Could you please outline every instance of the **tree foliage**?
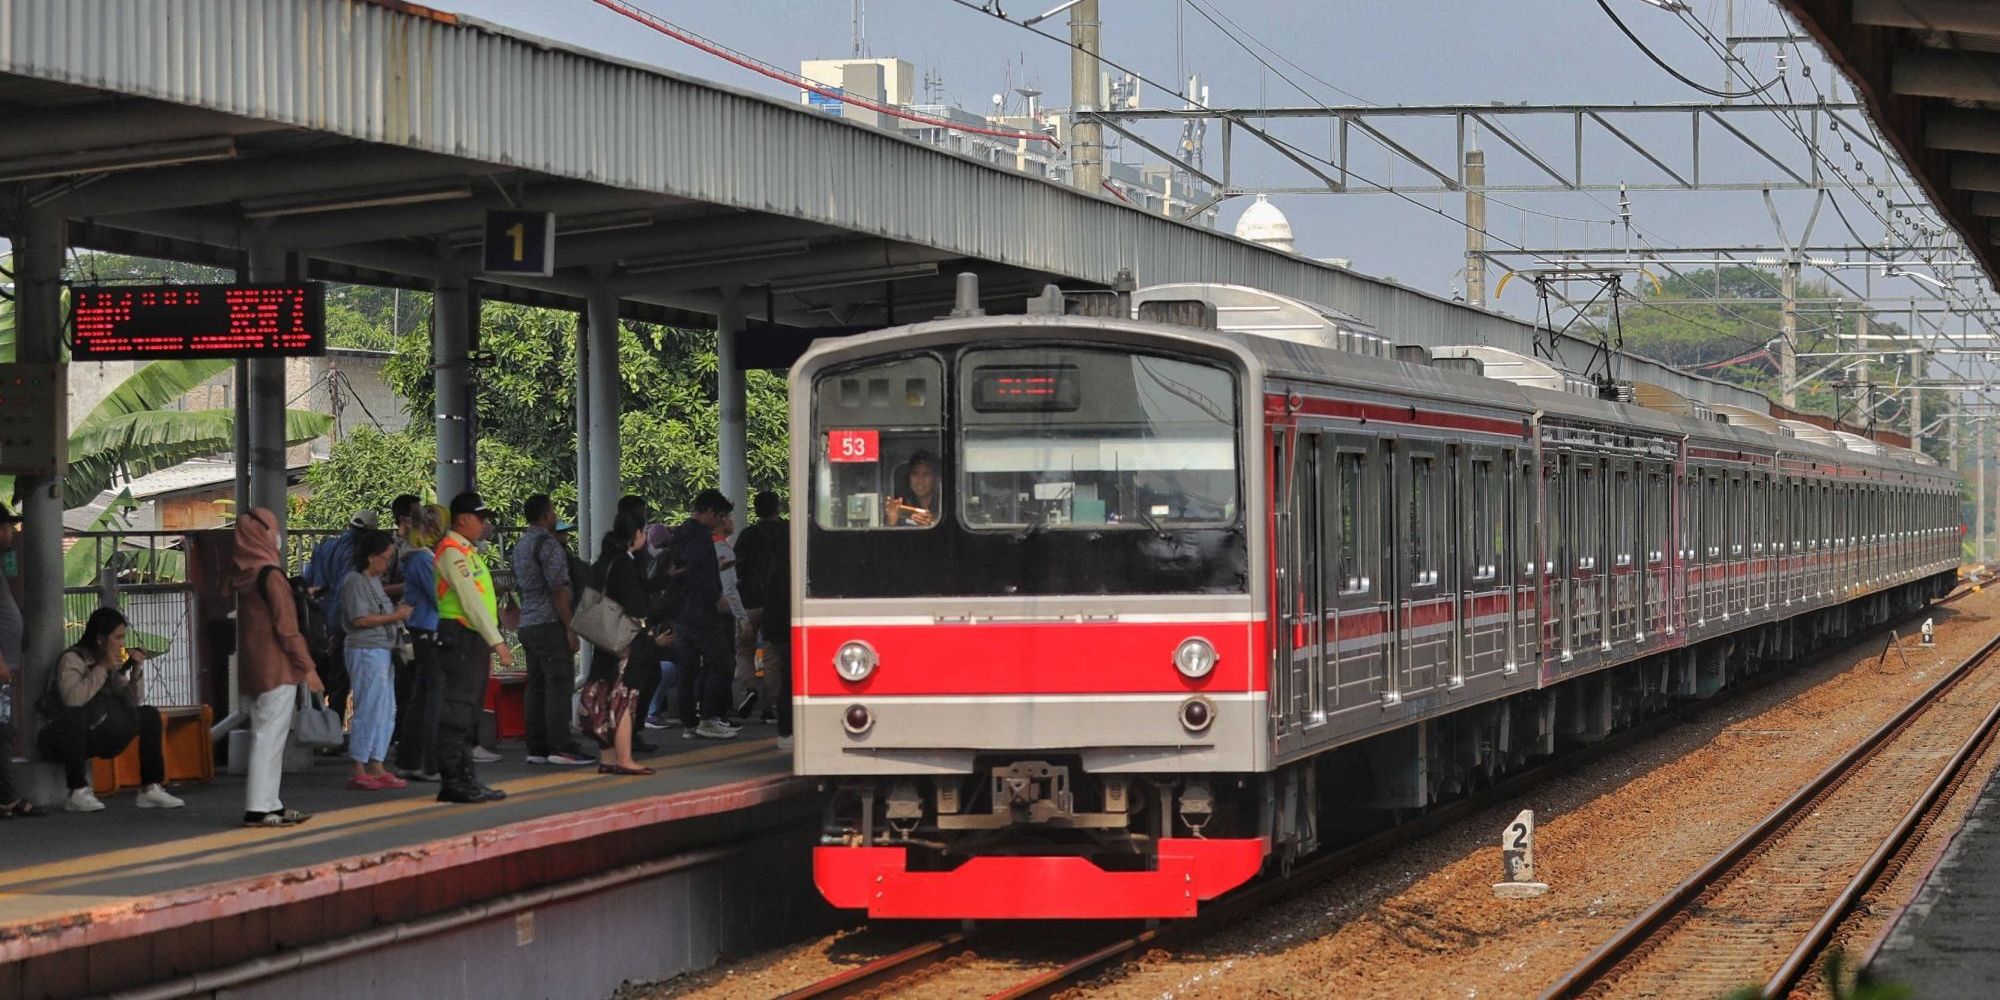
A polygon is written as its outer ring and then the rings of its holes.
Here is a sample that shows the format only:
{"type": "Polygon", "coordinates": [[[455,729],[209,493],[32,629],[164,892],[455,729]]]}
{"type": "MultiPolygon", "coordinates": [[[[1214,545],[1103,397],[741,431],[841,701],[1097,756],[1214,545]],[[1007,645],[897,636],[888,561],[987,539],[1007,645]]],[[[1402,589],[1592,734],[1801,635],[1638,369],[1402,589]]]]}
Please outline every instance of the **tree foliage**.
{"type": "MultiPolygon", "coordinates": [[[[548,492],[564,512],[576,509],[576,315],[562,311],[489,303],[481,308],[478,360],[473,371],[477,435],[478,487],[489,504],[515,518],[522,502],[533,493],[548,492]]],[[[719,425],[713,334],[626,323],[620,333],[621,473],[624,490],[643,496],[666,517],[682,511],[696,492],[717,482],[719,425]]],[[[409,430],[396,434],[358,432],[336,446],[329,460],[309,470],[310,495],[298,514],[302,525],[333,527],[361,506],[383,509],[400,492],[429,496],[435,477],[434,429],[429,418],[436,401],[427,322],[408,325],[384,374],[414,418],[409,430]]],[[[746,374],[750,488],[783,490],[786,465],[786,389],[782,376],[756,370],[746,374]]],[[[369,307],[378,325],[386,326],[388,313],[378,302],[369,307]]]]}

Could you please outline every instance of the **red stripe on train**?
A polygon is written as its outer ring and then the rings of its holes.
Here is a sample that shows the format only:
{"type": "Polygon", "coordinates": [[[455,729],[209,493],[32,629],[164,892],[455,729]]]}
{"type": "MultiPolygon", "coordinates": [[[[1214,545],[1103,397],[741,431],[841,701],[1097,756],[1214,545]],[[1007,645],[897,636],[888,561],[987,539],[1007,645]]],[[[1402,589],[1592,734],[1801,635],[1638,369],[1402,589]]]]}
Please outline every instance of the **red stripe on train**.
{"type": "Polygon", "coordinates": [[[1266,623],[1260,622],[1125,623],[1121,622],[943,623],[928,625],[832,624],[794,627],[794,685],[799,695],[840,696],[1188,693],[1257,691],[1266,688],[1261,661],[1266,623]],[[880,665],[872,676],[856,684],[841,679],[832,665],[836,650],[851,639],[865,641],[876,649],[880,665]],[[1208,676],[1192,682],[1178,672],[1171,657],[1182,640],[1198,636],[1212,643],[1219,662],[1208,676]]]}
{"type": "MultiPolygon", "coordinates": [[[[1336,417],[1396,424],[1439,427],[1488,433],[1517,438],[1527,438],[1527,422],[1523,420],[1510,421],[1455,413],[1419,410],[1415,407],[1333,400],[1313,397],[1301,397],[1298,413],[1310,415],[1336,417]]],[[[1281,416],[1287,412],[1287,396],[1269,393],[1266,398],[1267,414],[1281,416]]]]}

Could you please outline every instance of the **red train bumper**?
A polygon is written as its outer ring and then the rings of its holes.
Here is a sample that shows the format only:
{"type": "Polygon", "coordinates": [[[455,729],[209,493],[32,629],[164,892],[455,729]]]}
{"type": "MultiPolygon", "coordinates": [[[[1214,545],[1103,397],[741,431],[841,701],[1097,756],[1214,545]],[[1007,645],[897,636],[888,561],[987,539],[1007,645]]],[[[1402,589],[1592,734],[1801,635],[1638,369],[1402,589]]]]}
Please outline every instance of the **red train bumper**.
{"type": "Polygon", "coordinates": [[[949,872],[908,872],[904,847],[815,847],[815,882],[825,899],[839,908],[864,909],[873,918],[961,919],[1062,919],[1169,918],[1194,916],[1199,901],[1212,899],[1252,878],[1265,856],[1261,839],[1170,839],[1159,841],[1157,870],[1141,872],[1109,872],[1083,858],[991,856],[972,859],[949,872]]]}

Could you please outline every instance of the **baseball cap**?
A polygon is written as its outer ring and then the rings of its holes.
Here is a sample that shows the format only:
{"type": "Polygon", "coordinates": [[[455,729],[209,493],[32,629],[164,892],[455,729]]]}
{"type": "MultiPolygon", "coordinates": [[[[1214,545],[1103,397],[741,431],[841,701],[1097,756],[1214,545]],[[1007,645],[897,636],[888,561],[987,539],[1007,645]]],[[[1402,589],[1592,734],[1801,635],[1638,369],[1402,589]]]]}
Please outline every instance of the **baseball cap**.
{"type": "Polygon", "coordinates": [[[475,514],[483,518],[493,517],[494,513],[484,502],[477,492],[464,492],[454,497],[450,505],[450,512],[453,518],[467,514],[475,514]]]}
{"type": "Polygon", "coordinates": [[[378,528],[379,520],[377,512],[372,509],[361,509],[354,514],[349,523],[351,527],[374,529],[378,528]]]}
{"type": "Polygon", "coordinates": [[[573,532],[577,529],[575,523],[569,520],[563,520],[559,519],[553,528],[554,532],[559,534],[573,532]]]}
{"type": "Polygon", "coordinates": [[[0,502],[0,524],[13,524],[22,522],[22,517],[14,513],[4,502],[0,502]]]}

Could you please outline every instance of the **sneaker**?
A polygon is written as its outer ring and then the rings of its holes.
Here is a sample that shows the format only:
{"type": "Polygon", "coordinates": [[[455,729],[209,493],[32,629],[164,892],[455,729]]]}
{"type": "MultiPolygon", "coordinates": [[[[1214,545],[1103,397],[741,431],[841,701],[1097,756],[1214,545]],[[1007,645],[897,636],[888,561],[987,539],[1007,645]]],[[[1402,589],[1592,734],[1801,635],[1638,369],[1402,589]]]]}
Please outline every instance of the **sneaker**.
{"type": "Polygon", "coordinates": [[[791,751],[794,746],[794,738],[790,736],[781,736],[776,739],[776,745],[778,749],[785,751],[791,751]]]}
{"type": "Polygon", "coordinates": [[[700,738],[713,739],[728,739],[735,738],[738,734],[737,730],[714,720],[704,720],[693,731],[692,735],[700,738]]]}
{"type": "Polygon", "coordinates": [[[547,756],[543,763],[559,766],[575,766],[596,763],[596,759],[571,752],[561,752],[547,756]]]}
{"type": "Polygon", "coordinates": [[[530,754],[525,759],[527,764],[534,765],[545,765],[550,763],[550,758],[545,755],[540,755],[530,754]]]}
{"type": "Polygon", "coordinates": [[[154,808],[165,809],[174,809],[184,807],[185,801],[167,792],[157,783],[145,787],[136,798],[137,808],[148,809],[154,808]]]}
{"type": "Polygon", "coordinates": [[[471,759],[477,763],[494,763],[503,759],[501,755],[482,746],[475,745],[470,752],[471,759]]]}
{"type": "Polygon", "coordinates": [[[65,801],[63,807],[66,812],[92,812],[104,810],[105,806],[88,786],[73,790],[65,801]]]}
{"type": "Polygon", "coordinates": [[[646,717],[644,724],[645,728],[651,730],[663,730],[679,725],[678,719],[671,719],[657,715],[646,717]]]}

